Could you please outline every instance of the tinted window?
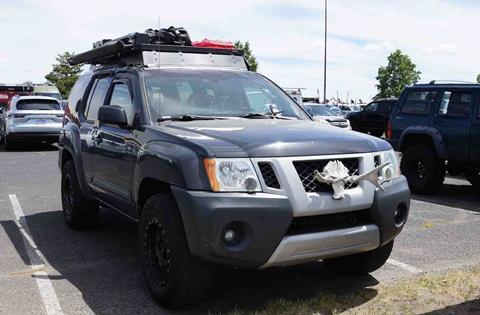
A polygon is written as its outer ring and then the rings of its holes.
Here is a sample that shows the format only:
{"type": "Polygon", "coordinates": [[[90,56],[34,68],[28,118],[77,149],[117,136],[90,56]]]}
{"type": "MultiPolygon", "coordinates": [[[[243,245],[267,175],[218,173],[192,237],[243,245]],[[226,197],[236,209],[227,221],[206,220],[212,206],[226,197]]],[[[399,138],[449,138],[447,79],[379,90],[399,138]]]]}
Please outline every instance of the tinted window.
{"type": "Polygon", "coordinates": [[[90,82],[91,76],[85,75],[78,78],[71,91],[68,98],[68,105],[70,108],[70,112],[74,113],[75,109],[79,109],[82,108],[78,105],[81,105],[84,94],[89,82],[90,82]]]}
{"type": "Polygon", "coordinates": [[[379,107],[382,107],[378,104],[380,103],[372,103],[368,105],[367,106],[364,110],[366,112],[374,112],[379,111],[379,107]]]}
{"type": "Polygon", "coordinates": [[[96,85],[90,97],[89,104],[86,117],[90,120],[98,120],[98,111],[100,106],[104,105],[105,96],[110,78],[108,77],[103,77],[96,80],[96,85]]]}
{"type": "Polygon", "coordinates": [[[31,100],[19,100],[16,105],[16,109],[19,110],[61,110],[60,104],[56,101],[50,100],[42,100],[38,99],[38,100],[33,99],[31,100]]]}
{"type": "Polygon", "coordinates": [[[123,107],[126,113],[128,123],[131,123],[133,118],[134,110],[131,95],[129,90],[127,84],[123,83],[115,83],[113,87],[112,94],[110,100],[109,105],[117,105],[123,107]]]}
{"type": "Polygon", "coordinates": [[[440,104],[438,113],[440,116],[461,117],[469,117],[473,94],[472,92],[463,92],[449,91],[445,91],[442,96],[440,104]]]}
{"type": "Polygon", "coordinates": [[[380,102],[378,107],[377,111],[383,113],[389,113],[391,110],[392,106],[392,102],[380,102]]]}
{"type": "Polygon", "coordinates": [[[407,94],[406,99],[401,109],[401,113],[407,114],[424,115],[429,114],[433,104],[435,100],[436,91],[412,91],[407,94]]]}

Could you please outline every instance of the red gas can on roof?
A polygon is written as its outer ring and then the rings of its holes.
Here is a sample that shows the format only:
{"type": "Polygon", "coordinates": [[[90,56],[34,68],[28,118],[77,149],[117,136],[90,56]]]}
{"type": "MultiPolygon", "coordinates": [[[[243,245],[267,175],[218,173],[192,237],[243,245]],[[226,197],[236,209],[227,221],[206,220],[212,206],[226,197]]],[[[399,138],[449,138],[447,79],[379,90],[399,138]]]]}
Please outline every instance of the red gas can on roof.
{"type": "Polygon", "coordinates": [[[198,47],[209,48],[232,49],[234,49],[234,46],[232,42],[228,41],[216,40],[205,39],[204,40],[198,41],[192,43],[192,46],[198,47]]]}

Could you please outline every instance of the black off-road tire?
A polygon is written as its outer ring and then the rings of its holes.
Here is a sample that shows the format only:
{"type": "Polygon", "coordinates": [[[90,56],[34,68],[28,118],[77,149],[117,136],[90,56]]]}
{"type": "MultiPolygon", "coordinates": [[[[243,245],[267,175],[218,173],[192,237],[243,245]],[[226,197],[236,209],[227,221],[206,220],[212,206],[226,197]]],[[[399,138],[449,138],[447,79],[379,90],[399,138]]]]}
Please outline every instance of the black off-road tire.
{"type": "Polygon", "coordinates": [[[98,220],[98,204],[87,199],[82,192],[80,188],[75,169],[74,163],[70,160],[65,163],[62,170],[61,189],[61,193],[62,205],[65,222],[67,225],[73,229],[81,229],[94,227],[98,220]]]}
{"type": "Polygon", "coordinates": [[[408,148],[403,154],[400,165],[402,173],[407,179],[411,192],[419,194],[425,194],[437,191],[442,185],[444,181],[446,172],[445,162],[438,158],[433,148],[427,145],[415,145],[408,148]]]}
{"type": "Polygon", "coordinates": [[[480,188],[480,173],[477,169],[477,171],[473,170],[466,170],[465,172],[465,176],[468,181],[476,188],[480,188]]]}
{"type": "Polygon", "coordinates": [[[327,269],[332,272],[345,275],[363,275],[374,271],[382,267],[388,259],[391,253],[394,242],[393,240],[383,246],[371,251],[351,255],[328,259],[323,261],[327,269]]]}
{"type": "Polygon", "coordinates": [[[150,197],[145,203],[141,216],[139,230],[139,238],[141,251],[143,271],[148,289],[157,302],[168,308],[174,309],[183,307],[201,301],[209,295],[213,276],[211,267],[194,259],[190,253],[181,216],[176,202],[170,193],[160,193],[150,197]]]}
{"type": "Polygon", "coordinates": [[[2,144],[4,148],[5,151],[8,151],[12,149],[14,144],[12,139],[9,139],[9,138],[5,133],[2,137],[2,144]]]}

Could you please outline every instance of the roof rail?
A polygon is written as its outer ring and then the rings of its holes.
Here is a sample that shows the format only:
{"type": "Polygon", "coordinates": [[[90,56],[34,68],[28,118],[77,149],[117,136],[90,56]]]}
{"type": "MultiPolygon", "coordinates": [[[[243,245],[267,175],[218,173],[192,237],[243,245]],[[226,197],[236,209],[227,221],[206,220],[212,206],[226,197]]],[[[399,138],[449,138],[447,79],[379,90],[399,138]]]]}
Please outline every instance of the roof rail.
{"type": "Polygon", "coordinates": [[[473,82],[457,80],[433,80],[428,83],[432,85],[437,84],[445,84],[452,83],[469,84],[476,84],[473,82]]]}
{"type": "Polygon", "coordinates": [[[182,30],[183,33],[173,33],[173,39],[162,36],[162,32],[171,30],[172,26],[169,30],[161,29],[160,31],[149,29],[142,33],[133,33],[114,39],[104,39],[93,44],[93,49],[74,55],[67,60],[72,65],[82,64],[103,65],[122,64],[126,65],[133,64],[145,64],[142,52],[163,52],[186,53],[209,54],[232,55],[243,57],[243,51],[235,49],[205,48],[192,46],[187,32],[182,28],[172,28],[175,30],[182,30]]]}

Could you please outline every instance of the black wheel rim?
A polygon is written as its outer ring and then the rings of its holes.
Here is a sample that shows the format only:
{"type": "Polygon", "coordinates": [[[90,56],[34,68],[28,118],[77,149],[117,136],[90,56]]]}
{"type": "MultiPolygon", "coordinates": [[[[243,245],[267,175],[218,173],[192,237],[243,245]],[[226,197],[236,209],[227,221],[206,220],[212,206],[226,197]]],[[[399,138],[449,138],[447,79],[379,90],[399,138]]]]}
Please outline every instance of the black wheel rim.
{"type": "Polygon", "coordinates": [[[421,160],[416,160],[414,164],[414,171],[415,175],[421,179],[425,179],[426,178],[425,165],[423,161],[421,160]]]}
{"type": "Polygon", "coordinates": [[[167,285],[169,279],[171,268],[170,269],[171,257],[170,249],[168,248],[164,229],[158,219],[154,218],[148,223],[145,234],[145,244],[144,244],[147,269],[151,279],[157,286],[164,287],[167,285]]]}
{"type": "Polygon", "coordinates": [[[62,198],[63,208],[67,215],[70,216],[73,206],[73,197],[74,193],[73,192],[73,188],[71,180],[71,177],[68,175],[66,175],[63,181],[62,190],[62,198]]]}

